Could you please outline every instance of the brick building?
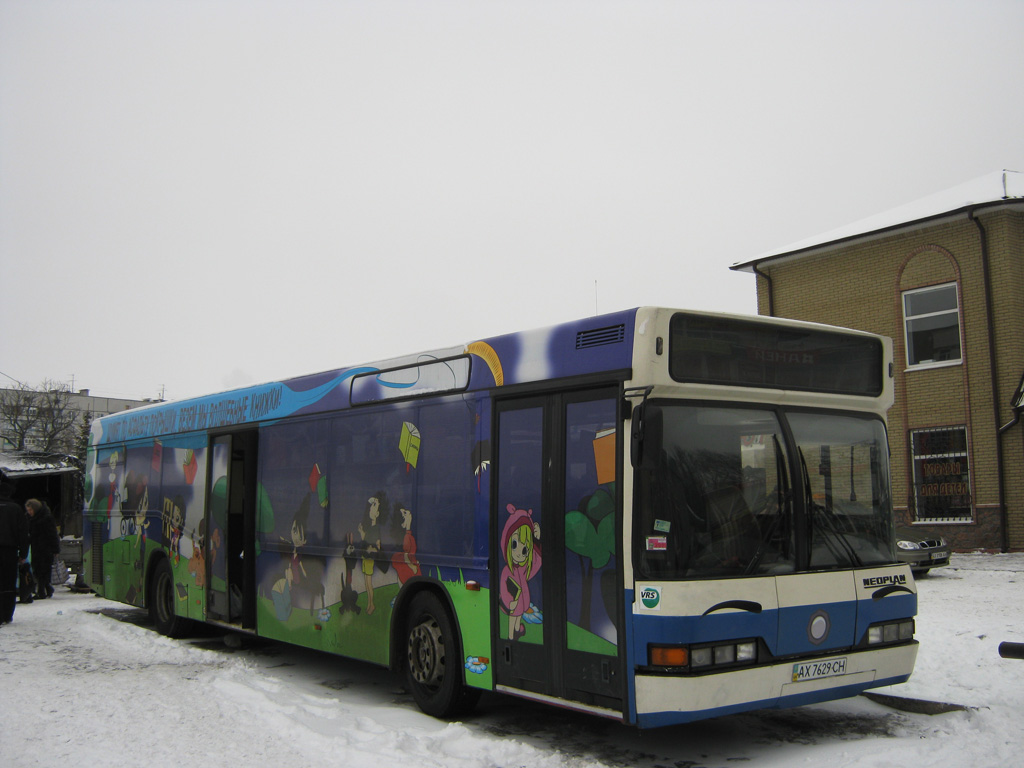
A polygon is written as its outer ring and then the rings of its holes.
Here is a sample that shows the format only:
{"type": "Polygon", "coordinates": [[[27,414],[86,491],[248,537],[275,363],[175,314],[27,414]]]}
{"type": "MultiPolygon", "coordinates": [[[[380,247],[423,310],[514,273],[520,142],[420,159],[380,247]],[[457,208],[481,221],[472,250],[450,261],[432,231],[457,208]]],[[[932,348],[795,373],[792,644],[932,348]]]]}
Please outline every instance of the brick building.
{"type": "Polygon", "coordinates": [[[759,313],[862,329],[890,336],[894,342],[895,403],[889,414],[893,495],[897,519],[945,537],[956,550],[1023,550],[1024,544],[1024,421],[1021,417],[1024,350],[1024,173],[1003,171],[731,267],[755,274],[759,313]]]}

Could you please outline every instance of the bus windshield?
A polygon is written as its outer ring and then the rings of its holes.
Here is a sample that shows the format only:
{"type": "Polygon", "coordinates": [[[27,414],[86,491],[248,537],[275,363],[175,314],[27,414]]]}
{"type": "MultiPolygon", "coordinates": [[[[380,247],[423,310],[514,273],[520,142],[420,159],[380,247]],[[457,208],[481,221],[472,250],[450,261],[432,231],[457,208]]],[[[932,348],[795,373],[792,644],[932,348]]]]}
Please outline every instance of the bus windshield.
{"type": "Polygon", "coordinates": [[[803,480],[802,496],[809,524],[809,568],[813,570],[891,563],[895,561],[892,506],[889,491],[888,451],[884,426],[878,419],[800,412],[786,415],[798,447],[800,470],[803,480]]]}
{"type": "Polygon", "coordinates": [[[778,574],[894,563],[885,430],[881,420],[832,413],[699,405],[661,400],[646,404],[644,456],[637,473],[635,518],[637,526],[640,572],[648,578],[679,579],[778,574]]]}

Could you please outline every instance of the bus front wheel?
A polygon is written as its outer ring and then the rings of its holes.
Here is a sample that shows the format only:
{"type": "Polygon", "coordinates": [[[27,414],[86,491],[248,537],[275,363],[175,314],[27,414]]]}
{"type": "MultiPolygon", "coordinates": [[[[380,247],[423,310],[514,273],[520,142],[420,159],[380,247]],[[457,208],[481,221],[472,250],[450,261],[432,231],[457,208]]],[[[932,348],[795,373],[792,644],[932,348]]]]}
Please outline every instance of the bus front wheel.
{"type": "Polygon", "coordinates": [[[458,657],[459,645],[452,618],[437,596],[429,592],[422,592],[413,599],[407,626],[406,653],[406,679],[417,705],[426,713],[439,718],[450,718],[469,711],[475,705],[480,693],[479,689],[466,687],[463,680],[463,667],[458,657]]]}
{"type": "Polygon", "coordinates": [[[150,581],[148,606],[150,619],[160,633],[172,638],[181,637],[186,631],[190,621],[177,615],[175,611],[175,588],[172,570],[168,560],[161,560],[154,570],[150,581]]]}

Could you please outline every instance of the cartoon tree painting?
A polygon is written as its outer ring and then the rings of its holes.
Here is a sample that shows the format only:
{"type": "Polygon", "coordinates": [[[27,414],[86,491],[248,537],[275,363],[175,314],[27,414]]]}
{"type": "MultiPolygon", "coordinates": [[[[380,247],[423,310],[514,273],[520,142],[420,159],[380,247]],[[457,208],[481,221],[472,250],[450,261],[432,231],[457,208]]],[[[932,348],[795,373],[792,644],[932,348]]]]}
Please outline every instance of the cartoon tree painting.
{"type": "Polygon", "coordinates": [[[608,564],[615,551],[614,524],[615,520],[614,483],[606,487],[602,487],[582,500],[576,510],[569,511],[565,517],[566,548],[578,555],[582,577],[582,588],[579,627],[591,631],[591,606],[595,574],[608,564]]]}

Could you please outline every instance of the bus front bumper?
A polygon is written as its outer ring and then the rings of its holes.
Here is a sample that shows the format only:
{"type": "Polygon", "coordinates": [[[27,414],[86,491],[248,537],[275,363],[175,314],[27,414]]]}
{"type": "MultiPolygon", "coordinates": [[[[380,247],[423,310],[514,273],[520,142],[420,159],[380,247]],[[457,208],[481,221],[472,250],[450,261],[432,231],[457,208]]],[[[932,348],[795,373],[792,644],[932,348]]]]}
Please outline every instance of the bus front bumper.
{"type": "Polygon", "coordinates": [[[905,682],[913,671],[919,644],[915,641],[904,645],[832,655],[820,659],[782,662],[776,664],[735,669],[707,675],[660,675],[636,674],[635,681],[636,723],[641,727],[655,727],[686,722],[757,709],[791,707],[854,696],[868,689],[905,682]]]}

